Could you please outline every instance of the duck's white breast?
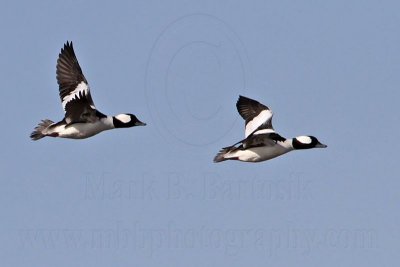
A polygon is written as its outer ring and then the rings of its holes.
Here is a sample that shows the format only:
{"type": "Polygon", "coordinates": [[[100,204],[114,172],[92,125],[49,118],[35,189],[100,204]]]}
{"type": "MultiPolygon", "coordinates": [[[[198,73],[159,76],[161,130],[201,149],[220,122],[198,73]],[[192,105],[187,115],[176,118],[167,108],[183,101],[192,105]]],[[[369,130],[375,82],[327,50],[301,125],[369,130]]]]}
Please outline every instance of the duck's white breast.
{"type": "Polygon", "coordinates": [[[109,118],[105,118],[100,120],[93,123],[75,123],[67,126],[63,125],[59,126],[54,130],[59,133],[59,137],[64,138],[81,139],[90,137],[99,133],[105,130],[113,129],[114,127],[112,123],[110,123],[109,118]]]}
{"type": "Polygon", "coordinates": [[[235,156],[238,157],[239,160],[249,162],[256,162],[268,160],[277,157],[290,151],[294,149],[291,145],[289,140],[284,141],[286,142],[278,142],[276,145],[272,146],[265,146],[255,147],[243,150],[239,150],[235,152],[235,156]]]}

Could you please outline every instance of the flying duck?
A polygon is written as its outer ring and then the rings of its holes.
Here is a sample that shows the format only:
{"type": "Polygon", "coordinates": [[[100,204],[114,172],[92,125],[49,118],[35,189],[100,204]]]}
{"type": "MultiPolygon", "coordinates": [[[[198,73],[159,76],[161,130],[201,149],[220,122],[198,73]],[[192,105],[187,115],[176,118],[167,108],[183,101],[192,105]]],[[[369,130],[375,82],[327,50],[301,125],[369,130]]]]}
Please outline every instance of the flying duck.
{"type": "Polygon", "coordinates": [[[293,150],[316,148],[325,148],[328,146],[319,142],[318,139],[313,136],[299,136],[291,139],[287,139],[276,133],[272,125],[272,121],[273,113],[271,109],[255,100],[243,96],[239,96],[236,106],[239,113],[245,121],[245,138],[231,146],[227,147],[221,149],[214,159],[214,162],[219,162],[227,160],[237,160],[245,162],[259,162],[268,160],[277,157],[293,150]]]}
{"type": "Polygon", "coordinates": [[[65,117],[59,122],[55,123],[48,119],[42,120],[30,135],[31,140],[37,140],[47,136],[74,139],[84,139],[95,135],[103,131],[118,128],[126,128],[136,126],[142,126],[147,125],[140,121],[135,115],[129,114],[121,114],[114,116],[107,116],[97,110],[92,99],[88,83],[82,72],[74,51],[72,42],[66,41],[57,61],[57,79],[62,106],[65,112],[65,117]]]}

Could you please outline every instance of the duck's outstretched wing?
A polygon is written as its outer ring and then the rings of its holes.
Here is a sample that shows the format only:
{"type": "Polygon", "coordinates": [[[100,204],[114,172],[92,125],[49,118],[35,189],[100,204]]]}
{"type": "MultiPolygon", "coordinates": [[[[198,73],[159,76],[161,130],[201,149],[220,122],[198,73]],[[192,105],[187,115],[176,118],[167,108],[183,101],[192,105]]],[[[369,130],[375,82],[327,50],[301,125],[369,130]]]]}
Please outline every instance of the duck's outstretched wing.
{"type": "Polygon", "coordinates": [[[237,109],[239,113],[245,121],[245,136],[246,138],[251,135],[255,135],[267,133],[271,133],[275,132],[272,125],[272,121],[273,113],[271,109],[255,100],[243,96],[239,96],[239,98],[236,104],[237,109]]]}
{"type": "Polygon", "coordinates": [[[65,118],[67,123],[84,122],[93,122],[96,118],[96,109],[91,96],[88,83],[82,72],[81,68],[75,55],[72,42],[67,41],[62,49],[57,62],[57,81],[59,85],[59,93],[64,111],[65,111],[65,118]]]}

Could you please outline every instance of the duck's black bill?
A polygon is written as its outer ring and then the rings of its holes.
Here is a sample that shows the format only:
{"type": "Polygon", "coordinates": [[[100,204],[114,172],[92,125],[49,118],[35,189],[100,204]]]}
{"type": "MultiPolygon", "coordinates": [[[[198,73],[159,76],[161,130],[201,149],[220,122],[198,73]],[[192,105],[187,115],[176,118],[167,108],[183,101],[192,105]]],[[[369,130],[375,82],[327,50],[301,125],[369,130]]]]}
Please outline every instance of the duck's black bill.
{"type": "Polygon", "coordinates": [[[143,122],[141,122],[139,121],[135,123],[135,126],[146,126],[147,124],[143,122]]]}
{"type": "Polygon", "coordinates": [[[326,148],[327,146],[327,145],[320,143],[319,143],[314,147],[319,148],[326,148]]]}

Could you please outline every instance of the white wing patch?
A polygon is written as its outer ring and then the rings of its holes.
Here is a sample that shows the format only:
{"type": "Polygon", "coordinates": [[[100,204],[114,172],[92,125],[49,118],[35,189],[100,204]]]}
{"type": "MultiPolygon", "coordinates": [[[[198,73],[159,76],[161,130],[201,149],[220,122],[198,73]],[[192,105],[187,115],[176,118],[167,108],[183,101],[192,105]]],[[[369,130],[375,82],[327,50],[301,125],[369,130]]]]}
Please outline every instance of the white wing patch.
{"type": "Polygon", "coordinates": [[[63,108],[65,111],[66,104],[71,101],[78,98],[80,93],[83,95],[87,96],[89,93],[89,85],[82,81],[83,82],[79,83],[77,87],[71,92],[63,98],[62,103],[63,108]]]}
{"type": "Polygon", "coordinates": [[[128,115],[124,114],[121,114],[114,116],[119,120],[124,123],[129,123],[131,121],[131,117],[128,115]]]}
{"type": "Polygon", "coordinates": [[[295,138],[301,143],[306,144],[311,144],[312,140],[309,136],[300,136],[298,137],[295,138]]]}
{"type": "Polygon", "coordinates": [[[276,132],[272,129],[262,129],[257,131],[253,134],[256,135],[269,133],[273,133],[276,132]]]}
{"type": "MultiPolygon", "coordinates": [[[[255,117],[250,121],[246,124],[245,129],[245,136],[246,138],[259,127],[263,124],[265,123],[272,118],[273,114],[271,110],[263,110],[260,114],[255,117]]],[[[272,129],[269,131],[274,132],[272,129]]],[[[270,129],[266,129],[264,130],[268,130],[270,129]]]]}

